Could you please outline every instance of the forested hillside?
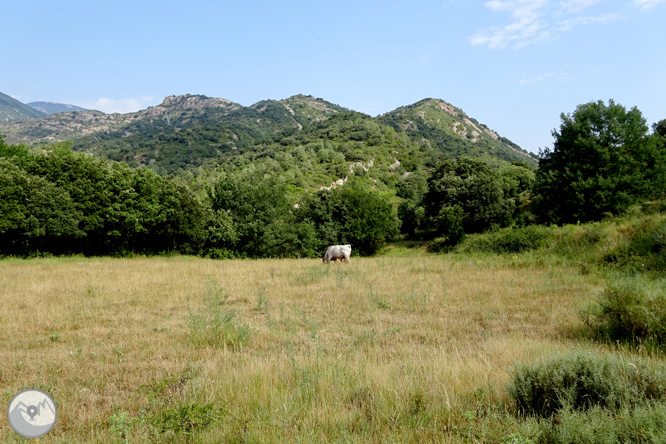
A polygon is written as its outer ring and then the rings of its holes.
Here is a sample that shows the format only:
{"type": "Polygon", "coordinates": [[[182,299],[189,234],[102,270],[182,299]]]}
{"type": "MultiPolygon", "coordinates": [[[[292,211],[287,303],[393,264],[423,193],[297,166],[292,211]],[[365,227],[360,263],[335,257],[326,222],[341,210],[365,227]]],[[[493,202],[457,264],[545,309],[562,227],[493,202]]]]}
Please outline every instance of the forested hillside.
{"type": "MultiPolygon", "coordinates": [[[[280,101],[266,100],[247,107],[225,100],[196,95],[166,97],[162,104],[135,113],[107,115],[94,110],[51,115],[43,118],[0,124],[0,134],[5,134],[7,142],[13,144],[26,143],[35,147],[54,142],[72,141],[74,150],[89,153],[133,166],[145,166],[160,174],[178,174],[206,164],[212,164],[229,154],[255,146],[260,150],[277,137],[288,137],[301,132],[307,133],[309,129],[338,114],[351,111],[319,98],[297,95],[280,101]]],[[[522,160],[534,167],[537,163],[534,157],[456,109],[454,115],[449,112],[453,107],[440,100],[429,99],[376,118],[355,113],[363,121],[374,121],[376,125],[390,125],[399,133],[404,133],[424,153],[431,157],[456,157],[463,154],[480,155],[495,163],[498,159],[511,161],[522,160]]]]}
{"type": "Polygon", "coordinates": [[[397,130],[406,133],[413,142],[422,145],[426,145],[430,148],[436,148],[454,158],[463,155],[481,157],[490,162],[494,162],[498,159],[509,161],[522,161],[533,167],[536,167],[536,158],[530,155],[513,142],[500,136],[485,125],[468,116],[461,110],[442,100],[434,99],[425,99],[414,104],[402,107],[378,117],[378,121],[390,125],[397,130]]]}

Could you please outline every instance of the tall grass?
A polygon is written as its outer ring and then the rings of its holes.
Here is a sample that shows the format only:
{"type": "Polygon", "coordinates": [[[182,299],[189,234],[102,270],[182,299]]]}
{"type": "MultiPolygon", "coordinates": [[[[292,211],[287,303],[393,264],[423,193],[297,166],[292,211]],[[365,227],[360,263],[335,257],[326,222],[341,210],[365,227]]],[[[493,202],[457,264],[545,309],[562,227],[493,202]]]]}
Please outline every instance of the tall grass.
{"type": "MultiPolygon", "coordinates": [[[[244,260],[222,261],[185,257],[114,259],[53,258],[1,261],[0,381],[6,403],[23,387],[42,388],[53,396],[59,408],[58,424],[44,442],[337,442],[499,442],[521,431],[521,422],[508,409],[511,399],[504,389],[511,377],[507,371],[514,362],[527,362],[586,343],[579,335],[578,309],[596,295],[598,279],[565,268],[526,263],[519,267],[501,256],[421,256],[358,258],[351,263],[325,266],[314,260],[244,260]]],[[[7,442],[17,436],[0,422],[0,441],[7,442]]]]}

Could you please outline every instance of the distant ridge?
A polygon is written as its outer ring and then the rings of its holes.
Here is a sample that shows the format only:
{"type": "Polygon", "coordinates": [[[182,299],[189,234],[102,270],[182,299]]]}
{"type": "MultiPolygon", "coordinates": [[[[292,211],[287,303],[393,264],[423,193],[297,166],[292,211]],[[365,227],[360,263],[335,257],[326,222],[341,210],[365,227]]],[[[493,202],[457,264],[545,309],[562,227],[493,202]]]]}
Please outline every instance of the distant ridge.
{"type": "Polygon", "coordinates": [[[32,108],[5,94],[0,93],[0,122],[10,122],[16,120],[21,120],[31,118],[37,118],[45,116],[47,114],[32,108]]]}
{"type": "MultiPolygon", "coordinates": [[[[124,114],[88,110],[53,114],[37,119],[26,119],[0,123],[0,134],[4,134],[6,143],[37,145],[70,140],[75,150],[87,152],[138,167],[149,166],[162,174],[172,174],[250,150],[265,149],[269,143],[292,144],[298,135],[314,131],[330,119],[357,120],[361,127],[367,126],[367,120],[387,129],[376,132],[358,128],[349,142],[361,142],[370,137],[377,142],[387,130],[402,134],[405,142],[416,147],[430,159],[444,157],[454,158],[464,155],[479,156],[496,165],[502,162],[524,161],[534,168],[537,163],[536,157],[450,104],[440,99],[424,99],[374,118],[309,95],[298,94],[282,100],[263,100],[247,107],[226,99],[187,94],[166,97],[161,104],[140,111],[124,114]]],[[[334,140],[342,136],[333,130],[305,137],[325,144],[327,138],[334,140]]],[[[349,151],[346,155],[351,159],[361,154],[349,151]]]]}
{"type": "Polygon", "coordinates": [[[73,105],[66,104],[53,102],[43,101],[38,101],[26,104],[31,108],[45,115],[49,115],[57,113],[71,112],[76,111],[87,111],[87,109],[73,105]]]}

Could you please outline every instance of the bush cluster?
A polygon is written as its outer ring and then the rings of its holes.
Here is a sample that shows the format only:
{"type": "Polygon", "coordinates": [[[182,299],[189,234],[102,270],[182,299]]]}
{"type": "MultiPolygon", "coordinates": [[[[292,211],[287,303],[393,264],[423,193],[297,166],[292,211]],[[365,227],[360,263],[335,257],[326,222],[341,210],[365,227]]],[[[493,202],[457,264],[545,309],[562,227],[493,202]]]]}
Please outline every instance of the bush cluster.
{"type": "Polygon", "coordinates": [[[518,411],[525,415],[548,417],[565,410],[586,411],[594,407],[617,411],[623,408],[648,405],[653,402],[666,400],[666,374],[661,367],[656,368],[640,360],[628,362],[618,356],[610,355],[603,356],[594,352],[578,351],[572,353],[552,358],[536,365],[520,365],[512,372],[512,381],[508,390],[516,405],[518,411]]]}
{"type": "Polygon", "coordinates": [[[605,255],[606,262],[614,265],[620,268],[637,271],[666,272],[666,220],[662,217],[652,217],[633,229],[631,233],[616,247],[605,255]]]}
{"type": "Polygon", "coordinates": [[[651,289],[646,283],[636,279],[625,279],[612,282],[603,292],[598,300],[583,310],[582,315],[586,324],[592,328],[595,333],[612,340],[643,341],[653,341],[657,343],[666,343],[666,295],[661,288],[651,289]]]}
{"type": "Polygon", "coordinates": [[[555,230],[550,227],[538,225],[533,225],[524,227],[503,229],[498,231],[485,233],[477,236],[471,237],[468,240],[461,248],[465,251],[470,251],[491,252],[500,254],[515,253],[539,249],[555,238],[555,230]]]}

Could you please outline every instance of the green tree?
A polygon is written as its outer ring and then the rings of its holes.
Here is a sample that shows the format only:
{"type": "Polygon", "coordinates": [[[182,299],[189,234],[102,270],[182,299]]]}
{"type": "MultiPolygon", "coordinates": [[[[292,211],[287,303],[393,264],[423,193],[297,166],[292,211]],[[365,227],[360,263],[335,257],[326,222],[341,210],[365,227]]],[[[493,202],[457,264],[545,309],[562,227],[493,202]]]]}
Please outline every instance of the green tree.
{"type": "Polygon", "coordinates": [[[388,200],[379,194],[368,189],[364,189],[350,184],[350,186],[342,186],[339,192],[344,216],[341,219],[343,223],[342,227],[345,244],[350,244],[362,255],[374,255],[384,243],[395,238],[399,231],[399,220],[393,207],[388,200]]]}
{"type": "Polygon", "coordinates": [[[602,100],[579,105],[572,114],[562,114],[560,129],[553,131],[554,145],[552,150],[547,149],[540,152],[540,162],[536,177],[534,209],[542,222],[567,223],[582,221],[599,220],[607,213],[617,214],[623,212],[632,202],[658,191],[663,185],[663,162],[654,140],[648,137],[648,127],[640,111],[634,107],[628,111],[611,99],[607,106],[602,100]]]}
{"type": "Polygon", "coordinates": [[[387,198],[376,192],[362,187],[353,181],[349,181],[343,186],[330,190],[324,190],[314,193],[306,198],[297,213],[297,219],[302,222],[311,222],[316,230],[319,241],[318,250],[320,255],[328,245],[343,244],[351,244],[354,252],[363,255],[373,255],[387,241],[394,239],[398,233],[400,222],[393,207],[387,198]]]}
{"type": "Polygon", "coordinates": [[[505,198],[503,187],[500,177],[487,163],[480,159],[463,156],[456,160],[446,160],[437,166],[428,180],[428,190],[424,197],[426,215],[434,226],[440,230],[438,234],[460,236],[457,229],[460,212],[456,207],[462,209],[462,227],[466,233],[481,232],[495,225],[508,225],[515,208],[515,200],[505,198]],[[455,228],[454,232],[441,232],[446,227],[455,228]],[[451,208],[442,214],[443,208],[451,208]]]}
{"type": "Polygon", "coordinates": [[[398,207],[398,216],[401,222],[400,232],[410,236],[414,235],[416,230],[420,228],[425,218],[425,211],[424,207],[416,204],[411,200],[403,200],[398,207]]]}
{"type": "Polygon", "coordinates": [[[288,188],[284,179],[276,175],[266,175],[257,171],[247,171],[242,173],[230,174],[215,184],[209,195],[213,211],[226,212],[233,223],[237,237],[236,249],[240,252],[251,257],[292,257],[296,256],[307,257],[315,255],[317,244],[311,225],[295,220],[294,204],[289,197],[288,188]]]}
{"type": "Polygon", "coordinates": [[[78,227],[80,215],[68,193],[39,177],[32,176],[8,160],[0,158],[0,253],[9,254],[26,254],[32,251],[48,251],[56,253],[70,252],[69,241],[84,234],[78,227]]]}
{"type": "Polygon", "coordinates": [[[535,181],[535,172],[524,162],[513,162],[513,163],[500,167],[498,173],[503,186],[505,197],[517,199],[522,194],[531,191],[535,181]]]}

